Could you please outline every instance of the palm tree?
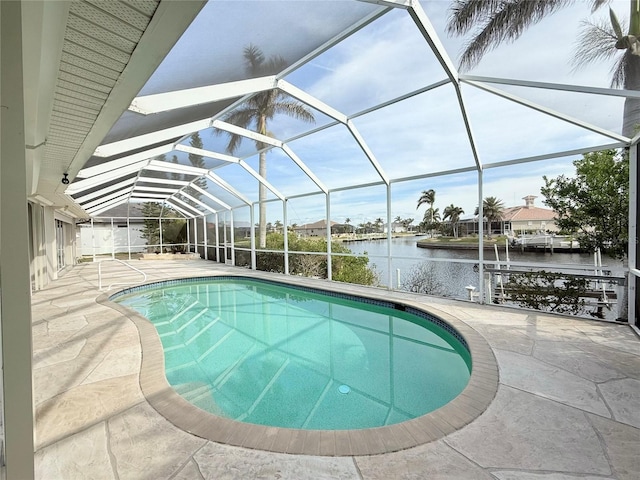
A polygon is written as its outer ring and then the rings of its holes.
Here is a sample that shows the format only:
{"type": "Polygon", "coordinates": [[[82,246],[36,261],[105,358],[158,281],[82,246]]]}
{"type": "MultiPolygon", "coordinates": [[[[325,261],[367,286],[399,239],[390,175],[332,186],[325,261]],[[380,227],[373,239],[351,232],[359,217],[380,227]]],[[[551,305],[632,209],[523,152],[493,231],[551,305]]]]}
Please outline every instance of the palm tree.
{"type": "Polygon", "coordinates": [[[437,227],[441,219],[439,208],[435,208],[430,207],[425,213],[423,217],[421,224],[425,230],[429,230],[431,232],[431,236],[433,236],[433,231],[435,227],[437,227]]]}
{"type": "MultiPolygon", "coordinates": [[[[548,0],[544,1],[512,0],[495,1],[479,0],[456,0],[451,9],[450,20],[447,29],[450,34],[463,35],[473,31],[460,60],[461,69],[471,68],[481,60],[485,53],[505,41],[511,42],[517,39],[529,26],[575,2],[574,0],[548,0]]],[[[640,10],[637,5],[637,0],[629,0],[630,10],[630,18],[627,34],[623,33],[623,26],[618,20],[614,12],[610,8],[609,23],[594,24],[583,21],[583,26],[572,61],[576,67],[598,60],[613,58],[617,52],[621,52],[613,69],[611,85],[614,88],[622,87],[629,90],[640,90],[640,10]]],[[[640,99],[626,98],[623,117],[623,135],[632,137],[640,121],[640,99]]],[[[593,12],[608,2],[608,0],[591,0],[593,12]]]]}
{"type": "MultiPolygon", "coordinates": [[[[430,208],[426,212],[433,212],[433,205],[435,201],[435,197],[436,193],[432,188],[428,190],[424,190],[418,200],[417,205],[417,209],[423,204],[429,204],[430,208]]],[[[434,220],[433,215],[430,219],[430,223],[433,224],[434,220]]],[[[423,223],[426,221],[423,219],[423,223]]],[[[431,232],[431,236],[432,234],[434,232],[431,232]]]]}
{"type": "Polygon", "coordinates": [[[406,231],[409,232],[410,230],[410,225],[413,223],[414,219],[412,218],[406,218],[401,221],[401,223],[406,231]]]}
{"type": "Polygon", "coordinates": [[[378,232],[382,232],[383,231],[382,226],[384,223],[383,219],[379,217],[379,218],[376,219],[374,223],[376,228],[377,233],[378,232]]]}
{"type": "MultiPolygon", "coordinates": [[[[284,114],[311,123],[315,121],[313,113],[303,104],[290,98],[277,89],[256,93],[238,108],[229,113],[224,119],[229,123],[245,128],[253,127],[258,134],[269,135],[268,122],[273,119],[276,114],[284,114]]],[[[282,70],[287,64],[283,57],[273,56],[267,60],[262,51],[256,46],[251,44],[245,48],[243,53],[246,63],[247,72],[251,78],[273,74],[282,70]]],[[[267,191],[262,182],[259,186],[259,248],[266,248],[266,205],[267,191]]],[[[263,178],[267,178],[266,144],[256,140],[256,147],[259,152],[259,173],[263,178]]],[[[243,137],[239,135],[229,133],[230,137],[226,149],[228,153],[232,154],[238,149],[243,137]]]]}
{"type": "Polygon", "coordinates": [[[460,207],[455,206],[452,204],[444,208],[443,215],[443,220],[449,220],[452,226],[454,237],[457,238],[458,236],[457,225],[460,219],[460,217],[465,211],[460,207]]]}
{"type": "MultiPolygon", "coordinates": [[[[492,223],[495,221],[501,221],[504,208],[504,204],[501,200],[491,196],[492,197],[486,197],[483,201],[483,212],[484,216],[487,220],[488,226],[488,235],[491,239],[492,227],[492,223]]],[[[474,215],[479,215],[479,209],[480,208],[476,207],[474,215]]]]}

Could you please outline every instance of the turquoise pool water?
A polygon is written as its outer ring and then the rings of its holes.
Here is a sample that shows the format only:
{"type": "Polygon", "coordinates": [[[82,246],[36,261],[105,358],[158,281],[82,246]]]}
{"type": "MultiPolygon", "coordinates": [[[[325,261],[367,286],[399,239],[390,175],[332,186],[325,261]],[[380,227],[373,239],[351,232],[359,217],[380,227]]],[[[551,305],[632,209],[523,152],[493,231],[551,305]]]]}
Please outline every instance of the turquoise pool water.
{"type": "Polygon", "coordinates": [[[442,327],[427,319],[427,314],[380,302],[367,303],[346,295],[330,295],[277,283],[234,277],[212,279],[145,287],[114,297],[115,301],[139,312],[155,325],[164,349],[167,380],[180,395],[203,410],[238,421],[279,427],[330,430],[370,428],[397,423],[426,414],[449,402],[463,390],[470,377],[471,361],[469,352],[450,327],[438,320],[442,327]]]}

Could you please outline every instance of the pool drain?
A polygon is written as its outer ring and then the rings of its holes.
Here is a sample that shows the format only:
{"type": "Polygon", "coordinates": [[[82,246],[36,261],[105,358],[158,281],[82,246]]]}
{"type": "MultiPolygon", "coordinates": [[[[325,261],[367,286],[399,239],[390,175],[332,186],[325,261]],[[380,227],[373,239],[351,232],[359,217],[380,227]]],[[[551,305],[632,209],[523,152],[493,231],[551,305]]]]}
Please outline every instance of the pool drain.
{"type": "Polygon", "coordinates": [[[343,384],[339,386],[338,391],[342,394],[348,394],[350,391],[351,390],[349,386],[343,384]]]}

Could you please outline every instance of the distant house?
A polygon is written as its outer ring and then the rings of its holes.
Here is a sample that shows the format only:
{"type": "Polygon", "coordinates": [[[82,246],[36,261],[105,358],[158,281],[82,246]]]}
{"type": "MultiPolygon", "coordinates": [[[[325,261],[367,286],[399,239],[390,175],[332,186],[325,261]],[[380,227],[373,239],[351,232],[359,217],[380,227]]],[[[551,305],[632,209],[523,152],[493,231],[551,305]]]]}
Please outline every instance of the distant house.
{"type": "MultiPolygon", "coordinates": [[[[408,230],[403,223],[399,222],[392,222],[391,225],[391,232],[394,233],[406,233],[408,230]]],[[[388,230],[387,225],[389,224],[385,224],[383,232],[387,233],[388,230]]]]}
{"type": "MultiPolygon", "coordinates": [[[[327,224],[325,220],[320,220],[318,222],[300,225],[293,227],[293,231],[301,237],[327,237],[327,224]]],[[[339,223],[331,221],[330,226],[333,234],[334,227],[339,223]]]]}
{"type": "Polygon", "coordinates": [[[520,234],[527,233],[558,232],[559,230],[555,222],[556,216],[556,212],[551,209],[537,207],[533,204],[537,197],[533,195],[529,195],[522,198],[526,201],[524,206],[508,207],[503,210],[502,223],[502,230],[504,234],[515,236],[520,234]]]}

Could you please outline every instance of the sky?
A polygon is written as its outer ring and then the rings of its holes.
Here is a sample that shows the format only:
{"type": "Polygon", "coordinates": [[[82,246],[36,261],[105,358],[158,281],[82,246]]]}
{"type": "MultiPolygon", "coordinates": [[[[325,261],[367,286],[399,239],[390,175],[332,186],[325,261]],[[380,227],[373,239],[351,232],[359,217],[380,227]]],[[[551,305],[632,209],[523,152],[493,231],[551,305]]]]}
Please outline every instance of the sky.
{"type": "MultiPolygon", "coordinates": [[[[443,85],[377,111],[354,117],[352,121],[387,176],[391,178],[392,218],[414,218],[418,224],[426,208],[415,209],[422,190],[436,190],[435,206],[442,212],[447,205],[461,206],[467,217],[472,215],[479,201],[476,171],[404,181],[400,179],[475,166],[455,91],[451,85],[443,85]]],[[[398,10],[373,23],[292,73],[284,79],[346,115],[355,115],[370,107],[446,79],[427,44],[405,11],[398,10]]],[[[588,1],[579,1],[526,30],[520,39],[489,52],[475,69],[465,73],[481,76],[602,87],[609,87],[611,63],[604,62],[576,70],[570,62],[582,20],[608,19],[606,7],[591,15],[588,1]]],[[[478,154],[483,165],[614,142],[605,137],[464,84],[462,92],[478,154]]],[[[329,189],[380,181],[380,177],[345,126],[336,126],[288,144],[329,189]]],[[[487,168],[483,174],[483,197],[496,196],[507,206],[522,205],[524,195],[538,195],[536,206],[544,206],[540,191],[543,178],[572,173],[576,155],[503,168],[487,168]]],[[[537,89],[501,86],[502,90],[616,133],[620,131],[623,100],[617,98],[537,89]]],[[[288,224],[314,222],[325,217],[325,196],[298,197],[305,192],[319,189],[281,150],[268,153],[268,179],[283,195],[295,197],[289,200],[288,224]]],[[[234,35],[232,30],[216,33],[221,51],[225,51],[226,69],[240,68],[241,46],[250,43],[261,45],[265,55],[296,53],[288,35],[269,37],[255,18],[267,23],[276,19],[265,19],[263,15],[275,15],[274,2],[253,3],[254,10],[268,7],[247,21],[241,42],[223,37],[234,35]]],[[[375,186],[356,190],[342,190],[331,193],[331,219],[342,223],[348,217],[354,225],[386,217],[386,186],[375,186]]],[[[288,7],[280,15],[309,13],[297,28],[301,46],[314,42],[327,26],[318,10],[316,17],[310,9],[341,8],[345,1],[313,2],[297,0],[283,3],[288,7]]],[[[448,36],[445,31],[450,1],[444,0],[420,2],[454,64],[465,41],[461,38],[448,36]]],[[[202,45],[206,31],[184,37],[142,92],[153,93],[168,87],[157,79],[169,77],[170,67],[187,51],[197,63],[195,44],[202,45]]],[[[279,116],[269,125],[274,137],[284,141],[306,130],[327,124],[331,119],[316,111],[316,123],[312,126],[279,116]]],[[[252,199],[257,198],[255,180],[235,164],[213,171],[252,199]]],[[[222,4],[237,9],[249,2],[210,2],[192,28],[205,29],[207,16],[222,4]]],[[[201,132],[205,148],[223,152],[228,136],[201,132]]],[[[252,143],[244,141],[238,153],[256,171],[259,164],[252,143]]],[[[271,222],[283,219],[281,202],[273,202],[268,205],[268,217],[271,222]]],[[[620,18],[625,19],[629,0],[616,0],[610,3],[620,18]]],[[[237,221],[248,219],[248,208],[236,211],[237,221]]],[[[183,88],[177,76],[171,88],[183,88]]],[[[357,4],[359,9],[373,8],[367,4],[357,4]]],[[[207,160],[209,168],[217,163],[207,160]]]]}

